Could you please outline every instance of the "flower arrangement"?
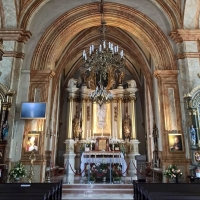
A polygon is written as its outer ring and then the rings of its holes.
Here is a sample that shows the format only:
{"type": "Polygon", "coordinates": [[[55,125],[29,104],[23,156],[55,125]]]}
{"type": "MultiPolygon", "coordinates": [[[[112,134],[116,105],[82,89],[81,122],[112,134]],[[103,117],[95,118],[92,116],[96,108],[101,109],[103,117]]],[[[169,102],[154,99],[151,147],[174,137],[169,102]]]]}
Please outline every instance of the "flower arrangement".
{"type": "Polygon", "coordinates": [[[113,177],[116,177],[121,178],[122,174],[122,168],[121,164],[117,163],[115,163],[114,165],[113,163],[112,169],[112,173],[113,177]]]}
{"type": "Polygon", "coordinates": [[[173,164],[174,165],[169,165],[164,173],[164,177],[165,176],[169,178],[177,178],[182,176],[182,172],[181,171],[178,167],[177,165],[173,164]]]}
{"type": "Polygon", "coordinates": [[[95,164],[93,163],[89,163],[91,164],[87,164],[86,169],[86,175],[87,177],[90,176],[89,180],[90,178],[90,181],[94,181],[96,177],[96,175],[98,171],[96,168],[95,164]]]}
{"type": "Polygon", "coordinates": [[[14,166],[10,171],[8,175],[9,175],[10,178],[15,178],[13,179],[18,178],[25,177],[27,175],[27,171],[24,166],[21,162],[17,162],[14,166]]]}

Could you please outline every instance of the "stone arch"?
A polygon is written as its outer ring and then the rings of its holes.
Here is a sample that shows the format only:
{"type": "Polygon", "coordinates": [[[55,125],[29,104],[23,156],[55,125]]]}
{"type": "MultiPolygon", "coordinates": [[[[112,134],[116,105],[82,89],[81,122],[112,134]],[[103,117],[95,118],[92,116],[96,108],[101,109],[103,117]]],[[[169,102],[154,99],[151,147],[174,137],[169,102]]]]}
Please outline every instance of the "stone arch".
{"type": "MultiPolygon", "coordinates": [[[[100,18],[99,11],[97,8],[97,4],[93,3],[78,7],[66,13],[57,19],[48,29],[40,40],[35,50],[32,61],[31,65],[31,69],[41,69],[49,68],[54,69],[56,65],[54,65],[62,53],[68,42],[79,32],[87,28],[94,26],[99,26],[100,18]]],[[[154,61],[156,69],[164,70],[165,69],[175,69],[176,67],[174,60],[173,52],[168,40],[164,34],[157,25],[148,18],[148,17],[134,9],[120,4],[105,2],[105,19],[108,25],[112,26],[116,26],[127,31],[132,33],[144,43],[151,54],[154,61]]]]}

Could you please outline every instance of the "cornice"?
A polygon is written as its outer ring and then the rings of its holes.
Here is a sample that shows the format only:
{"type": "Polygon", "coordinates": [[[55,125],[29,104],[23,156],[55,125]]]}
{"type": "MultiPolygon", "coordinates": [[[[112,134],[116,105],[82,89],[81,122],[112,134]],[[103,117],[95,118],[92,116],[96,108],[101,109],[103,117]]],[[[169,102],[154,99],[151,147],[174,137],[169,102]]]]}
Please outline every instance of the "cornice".
{"type": "Polygon", "coordinates": [[[39,82],[37,83],[45,82],[49,82],[52,77],[53,79],[53,77],[55,74],[56,73],[52,70],[50,70],[46,69],[48,70],[31,70],[30,73],[31,82],[39,82]]]}
{"type": "Polygon", "coordinates": [[[13,51],[4,51],[3,57],[11,57],[20,58],[24,59],[25,54],[21,52],[13,51]]]}
{"type": "Polygon", "coordinates": [[[181,29],[177,29],[177,31],[173,31],[170,33],[170,37],[176,42],[174,43],[182,43],[184,41],[196,41],[200,39],[200,31],[199,29],[191,30],[181,29]]]}
{"type": "Polygon", "coordinates": [[[18,29],[6,30],[1,29],[0,32],[0,38],[1,38],[6,41],[6,40],[9,41],[13,41],[22,42],[24,43],[28,41],[32,35],[30,31],[26,31],[22,29],[18,29]]]}
{"type": "Polygon", "coordinates": [[[173,77],[177,77],[178,73],[178,70],[157,70],[155,71],[154,72],[154,76],[157,78],[166,78],[173,77]]]}
{"type": "Polygon", "coordinates": [[[184,53],[180,53],[176,55],[176,58],[179,59],[192,58],[199,58],[200,54],[200,52],[186,52],[184,53]]]}

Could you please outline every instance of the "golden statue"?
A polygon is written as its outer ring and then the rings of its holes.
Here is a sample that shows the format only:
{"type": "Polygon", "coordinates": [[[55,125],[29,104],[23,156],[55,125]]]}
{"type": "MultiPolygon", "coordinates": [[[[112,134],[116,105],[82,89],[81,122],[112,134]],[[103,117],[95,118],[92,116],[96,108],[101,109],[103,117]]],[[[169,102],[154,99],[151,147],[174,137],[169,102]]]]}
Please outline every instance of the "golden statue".
{"type": "Polygon", "coordinates": [[[72,122],[73,128],[73,134],[74,138],[78,138],[82,135],[80,135],[82,131],[81,127],[81,123],[82,121],[78,115],[78,113],[75,118],[74,118],[72,122]]]}
{"type": "Polygon", "coordinates": [[[106,89],[107,90],[113,89],[112,88],[115,84],[115,67],[114,69],[111,65],[108,69],[108,78],[107,76],[108,80],[108,83],[106,89]]]}
{"type": "Polygon", "coordinates": [[[125,119],[123,121],[123,132],[126,139],[129,138],[130,138],[131,132],[131,120],[127,112],[125,119]]]}
{"type": "Polygon", "coordinates": [[[125,75],[123,71],[121,71],[117,73],[118,79],[118,83],[121,85],[122,84],[125,77],[125,75]]]}
{"type": "Polygon", "coordinates": [[[94,70],[93,69],[90,73],[90,74],[86,79],[86,83],[88,88],[94,90],[96,89],[96,74],[94,70]]]}

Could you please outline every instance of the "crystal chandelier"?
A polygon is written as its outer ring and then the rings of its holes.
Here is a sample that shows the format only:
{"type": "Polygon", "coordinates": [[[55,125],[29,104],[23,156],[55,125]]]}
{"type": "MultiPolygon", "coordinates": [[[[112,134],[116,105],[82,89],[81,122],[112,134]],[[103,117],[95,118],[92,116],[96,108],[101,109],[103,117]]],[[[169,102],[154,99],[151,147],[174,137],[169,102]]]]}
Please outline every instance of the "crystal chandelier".
{"type": "Polygon", "coordinates": [[[106,43],[105,35],[107,30],[105,26],[106,26],[106,23],[104,19],[103,10],[103,0],[101,0],[101,25],[100,29],[101,37],[101,44],[97,47],[99,48],[95,49],[94,45],[91,45],[87,54],[85,50],[83,52],[83,59],[84,61],[83,66],[85,70],[85,72],[89,72],[89,74],[92,70],[96,75],[97,73],[99,78],[98,85],[95,90],[95,91],[91,93],[90,98],[91,100],[96,102],[97,103],[101,106],[112,99],[112,94],[108,91],[110,90],[106,90],[104,86],[104,82],[107,78],[108,72],[110,67],[114,68],[114,72],[119,71],[124,67],[124,54],[123,50],[119,51],[119,49],[118,45],[114,46],[111,42],[106,43]]]}
{"type": "Polygon", "coordinates": [[[112,94],[104,88],[101,81],[99,81],[99,87],[97,86],[94,92],[92,92],[90,96],[91,100],[96,102],[100,107],[104,104],[109,101],[113,98],[112,94]]]}

